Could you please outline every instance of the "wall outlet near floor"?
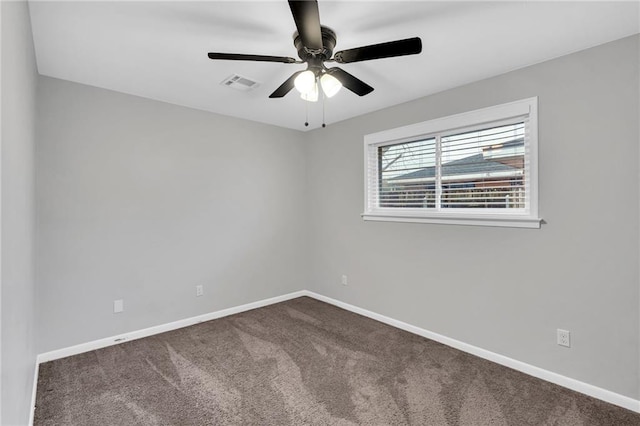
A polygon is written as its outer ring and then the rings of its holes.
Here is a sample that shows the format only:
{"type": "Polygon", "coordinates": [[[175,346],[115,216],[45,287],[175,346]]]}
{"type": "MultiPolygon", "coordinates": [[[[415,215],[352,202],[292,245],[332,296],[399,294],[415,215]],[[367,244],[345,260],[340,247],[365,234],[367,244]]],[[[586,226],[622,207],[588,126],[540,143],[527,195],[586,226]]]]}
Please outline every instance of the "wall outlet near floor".
{"type": "Polygon", "coordinates": [[[570,331],[565,330],[561,329],[557,329],[557,344],[562,346],[569,347],[571,346],[570,337],[570,331]]]}
{"type": "Polygon", "coordinates": [[[114,300],[113,305],[113,312],[115,313],[119,313],[124,311],[124,303],[122,299],[118,299],[120,300],[114,300]]]}
{"type": "Polygon", "coordinates": [[[197,285],[196,288],[196,297],[203,296],[203,285],[197,285]]]}
{"type": "Polygon", "coordinates": [[[348,279],[347,275],[342,275],[341,277],[341,281],[342,285],[347,286],[348,284],[348,279]]]}

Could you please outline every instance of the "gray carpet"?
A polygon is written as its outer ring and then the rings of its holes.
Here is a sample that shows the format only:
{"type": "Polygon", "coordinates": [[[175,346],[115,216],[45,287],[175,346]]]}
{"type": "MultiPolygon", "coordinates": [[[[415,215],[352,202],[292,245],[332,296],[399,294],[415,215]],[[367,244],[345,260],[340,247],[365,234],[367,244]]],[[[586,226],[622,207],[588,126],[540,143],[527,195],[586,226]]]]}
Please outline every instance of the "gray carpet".
{"type": "Polygon", "coordinates": [[[35,425],[467,425],[640,425],[640,415],[571,391],[307,297],[303,297],[278,304],[134,341],[42,364],[39,372],[35,425]]]}

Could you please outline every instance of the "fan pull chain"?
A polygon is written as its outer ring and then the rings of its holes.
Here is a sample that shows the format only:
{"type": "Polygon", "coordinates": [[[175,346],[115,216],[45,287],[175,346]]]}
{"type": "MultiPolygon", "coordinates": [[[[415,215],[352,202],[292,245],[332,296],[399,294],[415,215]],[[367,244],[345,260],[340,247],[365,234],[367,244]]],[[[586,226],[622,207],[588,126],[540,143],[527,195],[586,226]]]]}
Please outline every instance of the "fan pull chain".
{"type": "Polygon", "coordinates": [[[322,116],[323,114],[322,123],[322,127],[324,128],[326,127],[325,120],[325,101],[326,97],[324,93],[324,91],[322,91],[322,116]]]}
{"type": "Polygon", "coordinates": [[[307,127],[309,126],[308,117],[309,116],[308,111],[308,103],[309,102],[305,101],[305,106],[306,120],[304,124],[306,128],[307,127]]]}

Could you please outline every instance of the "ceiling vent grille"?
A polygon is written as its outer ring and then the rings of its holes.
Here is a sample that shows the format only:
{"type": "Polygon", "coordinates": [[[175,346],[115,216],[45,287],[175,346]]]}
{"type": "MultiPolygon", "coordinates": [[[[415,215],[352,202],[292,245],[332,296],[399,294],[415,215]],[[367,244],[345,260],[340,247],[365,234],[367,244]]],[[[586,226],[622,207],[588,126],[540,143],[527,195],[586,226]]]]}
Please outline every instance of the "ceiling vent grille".
{"type": "Polygon", "coordinates": [[[260,83],[249,78],[236,74],[232,74],[220,83],[221,85],[236,89],[237,90],[246,91],[254,89],[259,87],[260,83]]]}

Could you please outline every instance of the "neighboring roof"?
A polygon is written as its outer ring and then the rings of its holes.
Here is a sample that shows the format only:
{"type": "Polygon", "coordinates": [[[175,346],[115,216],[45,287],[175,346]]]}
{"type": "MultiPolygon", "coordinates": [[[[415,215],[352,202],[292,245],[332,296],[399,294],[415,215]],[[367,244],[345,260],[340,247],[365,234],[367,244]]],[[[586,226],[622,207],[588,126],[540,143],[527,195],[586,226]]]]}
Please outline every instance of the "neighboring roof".
{"type": "MultiPolygon", "coordinates": [[[[462,175],[482,173],[501,172],[518,170],[518,168],[494,161],[486,160],[481,153],[450,162],[442,165],[442,169],[443,175],[462,175]]],[[[414,179],[435,178],[435,166],[431,166],[406,174],[389,179],[389,181],[394,181],[414,179]]]]}

